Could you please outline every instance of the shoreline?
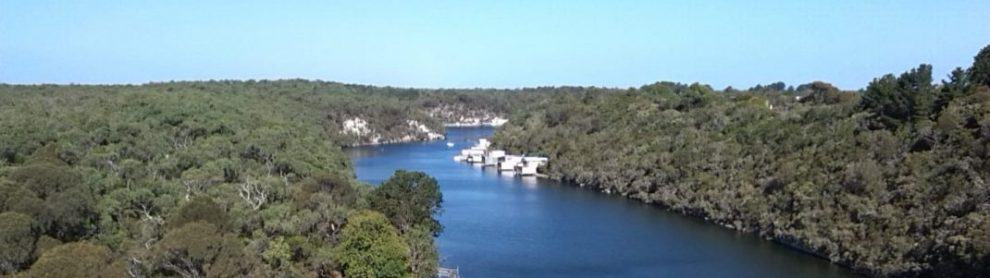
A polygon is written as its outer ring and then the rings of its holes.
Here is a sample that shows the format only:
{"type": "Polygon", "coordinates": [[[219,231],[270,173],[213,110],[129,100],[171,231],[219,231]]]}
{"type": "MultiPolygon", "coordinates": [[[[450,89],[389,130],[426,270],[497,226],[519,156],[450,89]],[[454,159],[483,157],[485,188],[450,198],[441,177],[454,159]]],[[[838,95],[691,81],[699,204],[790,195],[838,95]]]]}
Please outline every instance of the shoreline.
{"type": "Polygon", "coordinates": [[[707,216],[703,213],[697,212],[691,208],[677,209],[669,204],[654,201],[650,201],[637,198],[631,195],[624,195],[620,193],[608,192],[593,184],[583,184],[564,179],[563,177],[552,177],[548,174],[538,174],[537,177],[548,179],[569,186],[591,191],[600,194],[614,196],[648,205],[652,207],[694,219],[717,226],[724,229],[749,236],[753,236],[762,240],[777,244],[800,253],[804,253],[848,270],[854,274],[864,277],[876,277],[872,270],[855,268],[850,263],[841,261],[833,261],[826,253],[816,252],[812,249],[805,247],[804,242],[791,235],[763,236],[759,230],[745,230],[735,226],[731,223],[723,223],[707,216]]]}
{"type": "MultiPolygon", "coordinates": [[[[401,139],[384,141],[375,143],[367,143],[345,144],[340,145],[344,148],[378,146],[392,144],[396,144],[420,142],[425,142],[446,140],[447,135],[445,131],[442,138],[428,139],[417,139],[405,140],[401,139]]],[[[502,126],[502,124],[486,123],[444,123],[441,125],[445,128],[496,128],[502,126]]]]}

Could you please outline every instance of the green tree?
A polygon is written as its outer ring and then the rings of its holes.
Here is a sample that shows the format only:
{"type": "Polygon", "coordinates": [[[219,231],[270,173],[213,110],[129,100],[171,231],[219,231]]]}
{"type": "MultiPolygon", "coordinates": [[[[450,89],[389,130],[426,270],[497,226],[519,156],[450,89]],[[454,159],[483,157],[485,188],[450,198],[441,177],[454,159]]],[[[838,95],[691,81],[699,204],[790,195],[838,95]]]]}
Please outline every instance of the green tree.
{"type": "Polygon", "coordinates": [[[978,54],[974,57],[974,61],[972,66],[969,70],[970,80],[976,84],[986,86],[990,86],[990,45],[988,45],[980,50],[978,54]]]}
{"type": "Polygon", "coordinates": [[[809,95],[801,99],[801,102],[808,102],[816,104],[839,104],[842,100],[842,96],[840,90],[832,85],[832,84],[820,81],[814,81],[807,87],[810,91],[809,95]]]}
{"type": "Polygon", "coordinates": [[[39,229],[36,221],[27,215],[15,212],[5,212],[0,214],[0,274],[5,274],[14,272],[22,268],[33,259],[32,255],[35,248],[35,243],[39,234],[39,229]]]}
{"type": "Polygon", "coordinates": [[[11,211],[23,213],[32,216],[36,218],[45,215],[45,210],[44,201],[37,197],[33,192],[13,183],[5,182],[0,182],[0,211],[11,211]]]}
{"type": "Polygon", "coordinates": [[[77,186],[52,195],[45,199],[45,203],[47,210],[47,215],[41,219],[52,222],[49,228],[48,234],[65,241],[80,239],[90,235],[95,232],[95,224],[99,216],[96,211],[96,196],[88,187],[82,186],[77,186]]]}
{"type": "Polygon", "coordinates": [[[123,264],[116,261],[107,247],[87,242],[74,242],[55,247],[45,253],[31,266],[30,270],[26,272],[25,277],[51,277],[58,278],[63,277],[67,278],[76,277],[127,277],[123,264]]]}
{"type": "Polygon", "coordinates": [[[411,271],[415,276],[424,278],[435,277],[437,273],[437,267],[439,255],[433,239],[433,235],[431,231],[424,227],[415,226],[403,235],[405,241],[409,246],[409,255],[411,271]]]}
{"type": "Polygon", "coordinates": [[[213,224],[202,221],[197,221],[185,224],[178,228],[168,231],[161,241],[157,243],[153,250],[155,255],[154,259],[155,265],[166,273],[178,274],[184,277],[232,277],[257,275],[269,271],[257,257],[244,253],[244,245],[233,235],[224,233],[213,224]]]}
{"type": "Polygon", "coordinates": [[[18,209],[35,217],[47,233],[57,238],[65,240],[73,240],[81,238],[93,232],[92,227],[98,216],[95,211],[96,197],[93,191],[83,183],[81,174],[57,158],[53,146],[49,145],[36,151],[29,160],[27,165],[16,168],[11,174],[11,179],[34,193],[32,197],[16,191],[25,200],[7,200],[16,205],[18,209]],[[33,197],[42,199],[41,205],[37,205],[33,197]]]}
{"type": "Polygon", "coordinates": [[[442,225],[432,217],[441,210],[442,196],[437,181],[433,178],[421,172],[411,172],[398,170],[386,181],[373,191],[369,199],[371,208],[388,216],[392,223],[402,231],[406,231],[415,225],[421,225],[437,235],[442,229],[442,225]]]}
{"type": "Polygon", "coordinates": [[[897,78],[889,74],[872,81],[867,88],[860,102],[861,109],[873,112],[876,118],[887,127],[895,128],[909,122],[923,120],[930,117],[935,101],[934,87],[932,84],[931,65],[922,64],[917,68],[904,73],[897,78]]]}
{"type": "Polygon", "coordinates": [[[199,196],[192,199],[178,209],[175,215],[169,218],[168,227],[170,229],[180,227],[188,223],[199,221],[203,221],[211,224],[221,230],[226,230],[230,228],[231,223],[228,215],[211,197],[205,196],[199,196]]]}
{"type": "Polygon", "coordinates": [[[941,92],[935,99],[933,109],[933,114],[937,115],[939,113],[955,99],[965,95],[969,91],[970,83],[968,74],[961,68],[955,68],[949,75],[949,81],[943,81],[941,92]]]}
{"type": "Polygon", "coordinates": [[[348,222],[343,229],[340,242],[334,250],[334,257],[347,277],[369,278],[376,277],[407,277],[411,275],[409,267],[408,249],[395,229],[381,213],[370,211],[360,211],[348,217],[348,222]]]}
{"type": "Polygon", "coordinates": [[[932,83],[933,82],[932,73],[932,66],[927,64],[922,64],[916,68],[902,74],[898,79],[898,84],[902,92],[908,96],[912,112],[912,120],[917,121],[930,119],[932,110],[936,94],[935,88],[932,83]]]}
{"type": "Polygon", "coordinates": [[[276,269],[286,267],[290,262],[292,255],[292,251],[289,245],[286,241],[285,238],[280,236],[268,242],[266,250],[262,255],[264,260],[276,269]]]}
{"type": "Polygon", "coordinates": [[[68,166],[57,164],[41,162],[36,161],[14,169],[10,175],[10,179],[33,191],[40,198],[44,199],[51,195],[80,185],[82,181],[81,175],[68,166]]]}

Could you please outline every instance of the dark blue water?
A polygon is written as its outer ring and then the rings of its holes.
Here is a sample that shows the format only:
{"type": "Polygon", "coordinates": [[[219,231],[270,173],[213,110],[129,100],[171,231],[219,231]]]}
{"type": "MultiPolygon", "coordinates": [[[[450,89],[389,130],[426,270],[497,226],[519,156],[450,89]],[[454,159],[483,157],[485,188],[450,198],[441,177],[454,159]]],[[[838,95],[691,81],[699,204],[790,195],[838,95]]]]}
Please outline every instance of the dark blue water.
{"type": "Polygon", "coordinates": [[[481,137],[489,137],[493,132],[491,128],[448,128],[448,141],[413,143],[347,149],[354,160],[358,179],[378,185],[398,169],[425,171],[440,182],[444,199],[443,212],[439,218],[445,229],[438,241],[443,267],[459,267],[462,277],[851,277],[849,272],[826,261],[746,234],[737,233],[713,224],[683,216],[632,200],[607,195],[543,179],[514,177],[500,174],[495,171],[453,161],[452,156],[481,137]],[[455,142],[454,148],[447,148],[446,142],[455,142]]]}

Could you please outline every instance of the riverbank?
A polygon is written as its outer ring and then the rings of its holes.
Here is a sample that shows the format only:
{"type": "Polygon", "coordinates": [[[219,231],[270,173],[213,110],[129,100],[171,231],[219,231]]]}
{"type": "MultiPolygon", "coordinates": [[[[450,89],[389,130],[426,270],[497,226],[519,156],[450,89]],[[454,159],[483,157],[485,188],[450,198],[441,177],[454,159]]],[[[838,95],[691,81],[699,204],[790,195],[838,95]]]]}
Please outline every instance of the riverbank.
{"type": "MultiPolygon", "coordinates": [[[[554,177],[544,174],[539,174],[537,177],[554,181],[566,185],[601,194],[619,197],[646,204],[657,209],[679,214],[688,217],[692,217],[710,225],[716,226],[739,233],[776,243],[798,252],[806,254],[851,270],[854,270],[851,265],[841,262],[832,261],[829,257],[822,255],[796,239],[790,238],[766,237],[764,233],[756,231],[744,229],[742,225],[737,221],[729,221],[714,219],[702,211],[694,209],[679,209],[674,207],[669,204],[660,203],[647,199],[643,199],[620,193],[602,190],[599,186],[578,183],[558,177],[554,177]]],[[[860,274],[868,275],[868,272],[860,272],[860,274]]]]}
{"type": "MultiPolygon", "coordinates": [[[[789,92],[716,92],[703,85],[660,83],[618,94],[588,94],[556,98],[517,115],[494,136],[496,147],[512,152],[545,155],[553,161],[547,169],[550,177],[661,206],[799,249],[872,276],[929,276],[972,277],[988,273],[990,258],[990,206],[985,198],[990,192],[983,182],[990,179],[986,152],[990,136],[983,136],[990,96],[986,86],[964,92],[939,113],[893,123],[878,116],[871,99],[859,93],[841,92],[821,82],[810,85],[817,88],[798,100],[789,92]]],[[[916,69],[891,79],[902,84],[931,77],[916,69]]],[[[870,84],[873,95],[889,88],[870,84]]]]}
{"type": "Polygon", "coordinates": [[[799,277],[857,277],[827,262],[751,236],[745,236],[702,221],[614,195],[606,195],[544,178],[513,176],[488,168],[456,162],[449,158],[461,149],[448,147],[447,142],[467,147],[479,138],[491,138],[494,128],[449,128],[446,140],[347,149],[359,179],[377,185],[398,169],[422,171],[436,177],[441,186],[444,202],[444,211],[438,218],[445,229],[438,239],[442,266],[459,267],[464,277],[762,277],[778,276],[799,277]]]}

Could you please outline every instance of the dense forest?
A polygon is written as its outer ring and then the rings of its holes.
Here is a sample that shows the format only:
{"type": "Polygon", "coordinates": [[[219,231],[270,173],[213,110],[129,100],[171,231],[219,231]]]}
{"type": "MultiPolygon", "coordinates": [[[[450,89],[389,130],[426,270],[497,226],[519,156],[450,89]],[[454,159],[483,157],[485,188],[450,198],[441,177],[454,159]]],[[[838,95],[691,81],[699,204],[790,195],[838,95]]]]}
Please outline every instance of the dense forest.
{"type": "MultiPolygon", "coordinates": [[[[378,188],[356,181],[348,158],[341,151],[341,146],[362,144],[372,135],[384,138],[381,142],[428,139],[408,124],[411,119],[442,133],[442,119],[430,115],[430,110],[446,106],[485,110],[477,105],[495,103],[477,92],[408,90],[297,80],[275,81],[226,81],[157,83],[142,85],[0,85],[0,200],[0,276],[33,277],[336,277],[433,277],[439,259],[433,240],[443,229],[433,218],[439,211],[442,198],[435,180],[421,173],[400,171],[378,188]],[[363,117],[371,134],[349,134],[341,129],[344,120],[363,117]]],[[[502,113],[508,106],[503,104],[487,112],[502,113]]]]}
{"type": "Polygon", "coordinates": [[[899,75],[888,74],[875,79],[859,92],[843,92],[822,81],[791,88],[779,83],[742,90],[728,88],[719,92],[703,84],[658,83],[620,92],[589,90],[546,98],[515,114],[496,134],[495,142],[513,152],[546,155],[552,163],[545,169],[552,177],[612,194],[619,194],[713,221],[729,228],[752,233],[798,248],[872,276],[989,277],[990,269],[990,159],[990,45],[978,53],[970,69],[956,69],[940,84],[933,83],[932,66],[923,64],[899,75]]]}
{"type": "Polygon", "coordinates": [[[495,142],[513,152],[550,156],[552,162],[544,170],[554,178],[652,203],[786,244],[874,276],[987,276],[990,270],[990,162],[990,47],[981,50],[970,69],[957,69],[943,82],[934,84],[931,66],[923,64],[899,75],[883,75],[858,92],[841,91],[827,83],[815,82],[793,87],[780,82],[740,90],[729,87],[719,92],[706,85],[663,82],[626,90],[589,87],[547,87],[511,90],[479,89],[439,90],[378,87],[305,80],[168,82],[139,85],[0,85],[0,249],[0,275],[31,277],[219,277],[240,276],[335,277],[432,277],[439,259],[433,240],[443,229],[435,219],[443,201],[435,180],[421,173],[400,171],[377,188],[357,181],[341,147],[432,139],[449,123],[511,115],[509,123],[497,130],[495,142]]]}

